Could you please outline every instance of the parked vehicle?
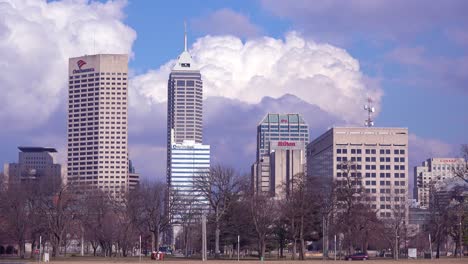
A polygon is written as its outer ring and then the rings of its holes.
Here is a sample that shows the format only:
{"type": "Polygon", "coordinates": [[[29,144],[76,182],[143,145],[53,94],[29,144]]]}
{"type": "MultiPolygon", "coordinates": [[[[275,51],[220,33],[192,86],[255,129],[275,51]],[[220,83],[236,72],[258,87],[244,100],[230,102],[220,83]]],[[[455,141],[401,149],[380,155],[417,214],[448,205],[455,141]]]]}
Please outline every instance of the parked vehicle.
{"type": "Polygon", "coordinates": [[[356,254],[348,255],[346,256],[345,259],[350,261],[353,260],[368,260],[369,258],[367,254],[361,253],[354,253],[356,254]]]}

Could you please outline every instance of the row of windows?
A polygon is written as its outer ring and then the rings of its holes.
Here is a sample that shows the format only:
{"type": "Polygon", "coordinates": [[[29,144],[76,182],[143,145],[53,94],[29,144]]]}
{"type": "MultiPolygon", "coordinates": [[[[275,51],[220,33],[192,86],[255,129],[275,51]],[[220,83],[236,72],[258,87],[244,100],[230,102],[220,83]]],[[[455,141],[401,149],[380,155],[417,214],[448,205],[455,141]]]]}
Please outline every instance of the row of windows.
{"type": "Polygon", "coordinates": [[[78,84],[73,85],[69,85],[69,91],[73,91],[73,89],[88,87],[96,87],[96,90],[99,90],[99,88],[109,90],[126,90],[126,83],[117,83],[105,82],[107,83],[102,82],[100,83],[92,83],[82,84],[78,85],[78,84]],[[118,85],[118,87],[115,86],[118,85]],[[108,87],[111,86],[113,87],[108,87]]]}
{"type": "MultiPolygon", "coordinates": [[[[97,105],[95,106],[102,105],[120,105],[126,105],[126,101],[124,99],[123,102],[117,101],[119,102],[104,102],[98,103],[100,102],[91,103],[73,104],[69,104],[69,109],[80,107],[84,107],[88,106],[97,105]]],[[[108,107],[110,106],[106,106],[108,107]]],[[[105,108],[107,109],[109,108],[105,108]]]]}
{"type": "Polygon", "coordinates": [[[83,78],[95,76],[110,75],[122,75],[126,76],[128,74],[124,72],[123,73],[119,72],[111,72],[113,73],[107,72],[97,72],[95,73],[86,74],[78,75],[70,75],[69,78],[72,79],[83,78]]]}
{"type": "MultiPolygon", "coordinates": [[[[107,115],[126,115],[126,112],[84,112],[86,113],[76,114],[69,114],[68,117],[70,118],[75,117],[86,116],[90,116],[107,115]]],[[[79,112],[78,110],[77,112],[79,112]]]]}
{"type": "MultiPolygon", "coordinates": [[[[69,81],[70,84],[74,83],[87,82],[87,81],[89,82],[103,80],[127,80],[127,78],[126,77],[120,78],[122,77],[114,78],[116,77],[109,78],[111,77],[101,77],[99,78],[87,78],[89,79],[83,78],[75,78],[75,80],[73,81],[69,81]]],[[[69,79],[74,79],[72,78],[71,78],[69,79]]]]}
{"type": "MultiPolygon", "coordinates": [[[[377,173],[366,172],[365,175],[366,178],[376,178],[377,174],[377,173]]],[[[362,177],[362,173],[358,172],[351,172],[350,175],[352,177],[356,177],[360,178],[362,177]]],[[[391,173],[380,173],[379,176],[381,178],[389,178],[391,177],[391,173]]],[[[394,177],[397,178],[405,178],[405,173],[394,173],[394,177]]],[[[342,173],[343,172],[338,172],[337,175],[337,177],[347,177],[348,174],[346,172],[342,173]]]]}
{"type": "MultiPolygon", "coordinates": [[[[99,107],[91,107],[89,108],[71,109],[70,108],[69,112],[80,112],[91,111],[95,111],[99,110],[99,107]]],[[[109,109],[116,110],[114,109],[120,110],[120,109],[124,110],[128,109],[124,106],[118,106],[116,107],[100,107],[101,110],[107,109],[108,111],[109,109]]]]}
{"type": "MultiPolygon", "coordinates": [[[[195,86],[195,81],[191,80],[186,80],[188,81],[182,80],[177,80],[176,83],[177,86],[195,86]]],[[[199,81],[196,83],[201,85],[201,81],[199,81]]]]}
{"type": "MultiPolygon", "coordinates": [[[[68,147],[77,146],[95,145],[97,145],[98,144],[95,140],[94,142],[88,142],[72,143],[74,144],[70,143],[69,142],[68,147]]],[[[115,144],[122,144],[123,146],[118,145],[114,147],[118,148],[126,149],[125,145],[125,141],[120,142],[116,142],[112,141],[112,143],[109,143],[109,141],[100,141],[99,144],[115,144]]]]}
{"type": "MultiPolygon", "coordinates": [[[[90,92],[86,93],[79,93],[73,94],[73,92],[71,92],[69,96],[69,99],[73,98],[86,97],[92,97],[96,96],[100,94],[101,95],[125,95],[128,93],[124,92],[106,92],[94,93],[90,92]]],[[[106,97],[107,100],[110,97],[106,97]]],[[[102,96],[101,99],[103,98],[102,96]]],[[[116,97],[111,97],[114,98],[116,97]]]]}
{"type": "MultiPolygon", "coordinates": [[[[348,153],[348,149],[344,148],[337,148],[336,151],[337,154],[346,154],[348,153]]],[[[397,154],[403,155],[405,154],[405,150],[403,149],[395,149],[393,153],[399,155],[397,154]]],[[[353,154],[362,154],[362,150],[360,149],[350,149],[350,153],[353,154]]],[[[365,154],[375,154],[377,153],[376,149],[365,149],[365,154]]],[[[390,154],[390,149],[380,149],[380,154],[390,154]]]]}

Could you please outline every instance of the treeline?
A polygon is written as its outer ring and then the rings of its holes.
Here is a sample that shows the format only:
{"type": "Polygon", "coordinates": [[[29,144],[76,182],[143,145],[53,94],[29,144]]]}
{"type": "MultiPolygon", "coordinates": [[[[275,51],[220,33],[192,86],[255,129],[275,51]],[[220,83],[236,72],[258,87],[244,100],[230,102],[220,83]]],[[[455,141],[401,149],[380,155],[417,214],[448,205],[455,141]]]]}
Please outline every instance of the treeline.
{"type": "MultiPolygon", "coordinates": [[[[430,233],[434,249],[439,252],[446,242],[453,241],[455,254],[460,254],[459,247],[468,243],[468,201],[459,189],[448,194],[450,203],[444,202],[448,197],[434,194],[431,198],[432,206],[426,223],[418,229],[412,229],[407,221],[408,203],[399,201],[406,193],[395,196],[388,196],[392,217],[378,217],[380,208],[373,208],[373,196],[364,189],[363,179],[352,173],[352,164],[342,164],[343,174],[340,181],[333,182],[329,179],[296,174],[283,188],[280,195],[273,197],[267,194],[253,192],[249,177],[240,176],[234,169],[219,165],[212,167],[208,174],[198,178],[194,185],[208,203],[208,247],[215,257],[232,257],[240,246],[241,252],[255,253],[259,258],[264,258],[270,250],[277,252],[277,257],[289,256],[293,259],[305,259],[306,250],[323,250],[325,257],[329,257],[329,249],[334,250],[336,237],[336,248],[340,256],[358,251],[377,250],[389,250],[395,259],[409,247],[415,247],[421,252],[430,250],[428,238],[430,233]]],[[[187,257],[201,252],[201,230],[200,215],[194,202],[177,200],[177,193],[171,193],[164,182],[142,182],[137,189],[130,191],[120,199],[114,199],[99,189],[84,192],[53,179],[44,178],[34,182],[10,183],[2,186],[0,193],[0,243],[14,243],[19,245],[19,256],[25,257],[25,243],[31,243],[33,248],[37,248],[41,236],[42,247],[50,244],[52,257],[65,254],[70,241],[82,241],[91,248],[91,254],[110,257],[115,255],[130,256],[138,246],[139,236],[143,241],[143,249],[154,251],[175,241],[176,247],[187,257]],[[182,213],[179,223],[181,231],[173,238],[170,212],[175,209],[182,213]]]]}

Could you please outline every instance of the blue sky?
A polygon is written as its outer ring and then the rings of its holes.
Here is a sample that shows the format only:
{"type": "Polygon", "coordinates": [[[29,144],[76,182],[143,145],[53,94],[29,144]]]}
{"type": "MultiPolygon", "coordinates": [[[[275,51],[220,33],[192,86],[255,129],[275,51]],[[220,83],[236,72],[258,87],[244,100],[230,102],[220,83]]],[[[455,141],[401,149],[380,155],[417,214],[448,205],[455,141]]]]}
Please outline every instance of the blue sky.
{"type": "Polygon", "coordinates": [[[163,179],[165,167],[165,84],[170,66],[183,49],[183,27],[187,21],[190,52],[201,66],[205,85],[204,125],[205,141],[213,146],[213,162],[223,162],[247,173],[255,155],[255,126],[267,111],[286,111],[303,113],[311,128],[311,137],[318,136],[332,125],[361,125],[367,114],[362,109],[366,96],[373,95],[379,111],[375,119],[376,126],[408,127],[410,131],[410,164],[415,165],[432,156],[458,156],[459,145],[468,141],[468,19],[465,13],[468,8],[468,2],[462,0],[434,1],[350,1],[264,0],[242,1],[99,1],[40,1],[8,0],[6,8],[0,9],[0,46],[5,62],[0,67],[0,120],[5,125],[0,134],[0,162],[16,161],[18,145],[47,145],[59,148],[63,161],[66,144],[66,58],[96,52],[134,54],[129,64],[132,77],[130,85],[130,155],[144,178],[163,179]]]}
{"type": "MultiPolygon", "coordinates": [[[[418,67],[410,66],[390,60],[385,56],[393,50],[406,46],[423,47],[426,51],[424,55],[429,64],[432,57],[455,59],[466,55],[467,47],[448,40],[442,31],[453,25],[463,28],[463,23],[452,22],[448,12],[445,24],[422,26],[423,29],[408,33],[400,38],[386,39],[373,32],[341,32],[333,27],[333,33],[341,34],[348,39],[344,42],[338,40],[336,45],[344,48],[361,63],[362,71],[367,75],[380,80],[385,93],[382,103],[382,111],[375,123],[384,126],[399,126],[410,127],[413,132],[426,137],[435,137],[452,144],[458,144],[467,140],[468,122],[468,106],[466,102],[468,89],[466,82],[453,84],[447,80],[441,79],[434,84],[428,79],[429,83],[411,83],[416,79],[425,78],[430,72],[421,71],[418,67]]],[[[143,71],[153,68],[175,57],[181,50],[182,41],[183,19],[188,22],[190,41],[208,33],[202,29],[192,28],[190,22],[221,9],[229,9],[247,17],[249,21],[262,29],[261,35],[282,37],[287,30],[296,30],[307,34],[308,30],[289,17],[282,18],[268,12],[259,1],[130,1],[125,10],[127,15],[126,22],[139,33],[134,45],[135,57],[130,64],[136,71],[143,71]]],[[[310,33],[311,38],[318,42],[327,41],[328,37],[322,38],[319,33],[310,33]]],[[[419,17],[425,14],[414,14],[419,17]]],[[[324,27],[321,31],[328,31],[324,27]]],[[[425,9],[421,6],[421,12],[425,9]]],[[[466,75],[464,81],[468,80],[466,75]]]]}

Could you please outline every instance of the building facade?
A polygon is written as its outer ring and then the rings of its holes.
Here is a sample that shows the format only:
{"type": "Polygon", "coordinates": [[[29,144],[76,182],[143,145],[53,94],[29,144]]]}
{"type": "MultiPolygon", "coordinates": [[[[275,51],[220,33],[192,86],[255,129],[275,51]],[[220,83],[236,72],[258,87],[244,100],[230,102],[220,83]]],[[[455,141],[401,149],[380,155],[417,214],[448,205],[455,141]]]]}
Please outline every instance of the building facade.
{"type": "Polygon", "coordinates": [[[371,208],[378,211],[377,216],[383,218],[390,218],[404,213],[407,219],[408,212],[408,128],[386,128],[364,127],[360,128],[344,127],[336,127],[329,130],[311,142],[307,147],[307,172],[309,176],[326,177],[332,177],[334,181],[339,181],[349,173],[364,189],[369,196],[371,208]],[[345,169],[348,165],[351,170],[345,169]]]}
{"type": "Polygon", "coordinates": [[[287,113],[283,114],[275,113],[268,113],[257,126],[257,139],[256,160],[252,167],[252,186],[255,192],[270,192],[277,187],[271,184],[271,176],[270,169],[271,167],[270,154],[273,148],[278,146],[271,145],[271,142],[285,141],[288,142],[303,142],[297,144],[303,144],[304,148],[309,143],[309,128],[307,124],[304,120],[301,115],[293,113],[287,113]]]}
{"type": "Polygon", "coordinates": [[[56,163],[55,153],[58,151],[54,148],[40,147],[17,147],[20,151],[18,157],[18,163],[8,163],[4,164],[4,171],[5,177],[8,182],[22,182],[41,179],[40,178],[48,177],[62,181],[61,165],[56,163]]]}
{"type": "Polygon", "coordinates": [[[128,119],[128,55],[114,54],[99,54],[97,55],[88,55],[69,59],[69,90],[67,130],[68,134],[67,175],[68,183],[102,190],[115,198],[120,197],[128,188],[128,119]]]}
{"type": "Polygon", "coordinates": [[[170,182],[171,192],[177,196],[172,201],[176,203],[172,216],[175,223],[180,222],[182,217],[190,210],[187,215],[197,215],[201,212],[208,209],[208,202],[204,196],[197,188],[197,181],[205,177],[209,173],[210,165],[210,146],[197,143],[192,140],[186,140],[181,144],[174,144],[171,148],[171,152],[169,174],[171,175],[170,182]]]}
{"type": "Polygon", "coordinates": [[[451,179],[455,176],[454,171],[462,168],[465,164],[465,160],[462,158],[430,158],[423,162],[421,166],[416,166],[414,169],[414,185],[413,196],[418,201],[420,208],[429,208],[430,196],[430,189],[433,187],[437,188],[444,184],[447,180],[451,179]]]}
{"type": "Polygon", "coordinates": [[[297,174],[305,173],[305,145],[303,141],[270,141],[270,150],[271,150],[269,159],[270,161],[270,192],[273,196],[280,197],[284,197],[291,188],[292,181],[297,174]]]}

